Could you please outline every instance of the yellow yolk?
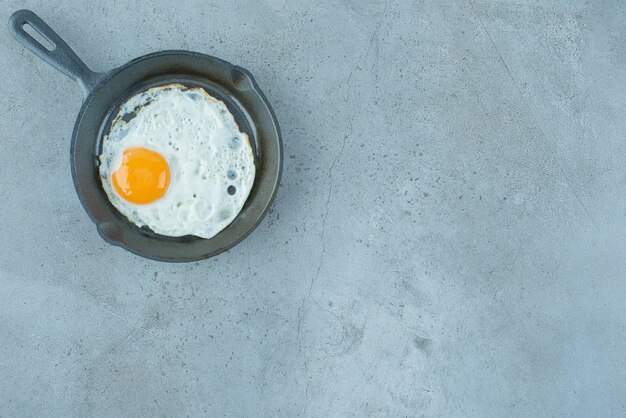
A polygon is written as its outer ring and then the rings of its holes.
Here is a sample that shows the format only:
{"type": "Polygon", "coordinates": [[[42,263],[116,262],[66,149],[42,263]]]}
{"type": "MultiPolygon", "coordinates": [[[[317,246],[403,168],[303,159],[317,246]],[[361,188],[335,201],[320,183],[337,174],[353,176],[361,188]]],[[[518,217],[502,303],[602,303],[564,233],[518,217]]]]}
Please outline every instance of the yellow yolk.
{"type": "Polygon", "coordinates": [[[142,147],[134,147],[124,150],[120,167],[112,174],[112,184],[119,195],[129,202],[137,204],[147,204],[156,201],[164,195],[169,185],[170,179],[170,171],[168,163],[163,156],[156,152],[142,147]]]}

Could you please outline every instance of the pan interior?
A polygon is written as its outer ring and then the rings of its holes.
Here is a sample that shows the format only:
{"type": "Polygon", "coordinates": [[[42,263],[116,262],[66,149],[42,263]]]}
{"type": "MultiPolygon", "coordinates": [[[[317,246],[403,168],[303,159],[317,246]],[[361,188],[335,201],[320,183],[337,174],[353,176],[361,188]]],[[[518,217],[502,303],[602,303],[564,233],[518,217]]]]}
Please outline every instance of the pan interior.
{"type": "MultiPolygon", "coordinates": [[[[173,74],[156,76],[134,86],[124,92],[109,110],[103,120],[95,146],[96,148],[94,153],[95,159],[94,163],[97,168],[100,164],[99,157],[102,151],[103,138],[109,133],[113,121],[119,112],[122,105],[135,95],[153,88],[174,84],[179,84],[189,88],[201,88],[214,97],[224,103],[233,116],[240,130],[248,135],[253,152],[256,170],[259,174],[262,163],[260,145],[257,139],[257,133],[251,116],[238,100],[223,87],[209,80],[186,74],[173,74]]],[[[191,235],[172,237],[155,233],[147,226],[139,227],[126,218],[109,202],[110,207],[118,217],[128,223],[130,227],[147,236],[161,240],[177,242],[185,242],[205,239],[191,235]]],[[[249,204],[251,192],[242,210],[249,204]]],[[[100,177],[97,182],[101,188],[100,177]]],[[[257,183],[257,177],[254,182],[257,183]]],[[[255,183],[252,188],[255,189],[255,183]]]]}

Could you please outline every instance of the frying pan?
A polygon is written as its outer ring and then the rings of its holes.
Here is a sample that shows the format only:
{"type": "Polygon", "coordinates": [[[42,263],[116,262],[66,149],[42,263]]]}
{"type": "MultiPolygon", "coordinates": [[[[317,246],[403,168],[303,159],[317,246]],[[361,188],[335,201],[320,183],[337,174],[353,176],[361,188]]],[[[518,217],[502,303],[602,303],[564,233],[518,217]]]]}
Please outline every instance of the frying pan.
{"type": "Polygon", "coordinates": [[[10,17],[10,31],[15,38],[31,51],[63,73],[78,82],[84,93],[84,100],[74,127],[70,149],[72,177],[78,197],[104,240],[141,256],[159,261],[184,262],[199,260],[216,255],[234,246],[252,232],[268,211],[278,189],[282,168],[282,141],[277,121],[269,104],[250,72],[216,57],[188,51],[170,50],[145,55],[109,72],[99,73],[91,71],[64,41],[45,22],[30,10],[19,10],[10,17]],[[101,141],[120,105],[135,93],[153,87],[177,82],[190,87],[202,87],[211,95],[224,102],[242,131],[248,134],[255,156],[256,176],[251,192],[242,210],[231,224],[210,240],[192,236],[168,237],[157,234],[145,227],[140,228],[130,222],[113,207],[101,186],[98,167],[101,141]],[[23,29],[27,24],[52,45],[52,49],[48,49],[23,29]]]}

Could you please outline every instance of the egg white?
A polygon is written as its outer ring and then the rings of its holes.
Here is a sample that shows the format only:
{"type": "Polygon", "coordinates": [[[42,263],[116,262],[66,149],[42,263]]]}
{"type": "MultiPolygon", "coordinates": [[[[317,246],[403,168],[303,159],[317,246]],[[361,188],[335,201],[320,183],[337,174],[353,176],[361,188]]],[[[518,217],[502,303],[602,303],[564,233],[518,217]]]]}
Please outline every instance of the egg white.
{"type": "Polygon", "coordinates": [[[232,115],[223,102],[211,96],[203,88],[188,88],[178,83],[157,87],[135,95],[122,105],[112,123],[109,134],[103,138],[99,170],[103,188],[114,207],[137,226],[147,226],[156,233],[172,237],[192,235],[204,238],[212,238],[232,222],[240,212],[253,186],[255,175],[253,151],[247,135],[241,132],[232,115]],[[156,151],[166,159],[170,168],[170,184],[164,195],[153,203],[142,205],[128,202],[117,193],[111,182],[111,175],[119,168],[124,150],[133,147],[143,147],[156,151]],[[233,195],[228,192],[232,185],[236,189],[233,195]]]}

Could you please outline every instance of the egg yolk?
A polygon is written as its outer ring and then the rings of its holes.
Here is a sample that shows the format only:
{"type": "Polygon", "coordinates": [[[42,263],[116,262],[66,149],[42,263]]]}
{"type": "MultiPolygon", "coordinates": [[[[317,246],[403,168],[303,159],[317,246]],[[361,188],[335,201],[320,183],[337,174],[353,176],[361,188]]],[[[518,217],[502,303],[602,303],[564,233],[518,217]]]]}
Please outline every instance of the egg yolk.
{"type": "Polygon", "coordinates": [[[170,180],[170,168],[165,158],[157,152],[141,147],[134,147],[124,150],[120,167],[112,174],[112,182],[114,187],[118,194],[131,203],[140,204],[147,204],[155,201],[162,197],[167,190],[170,180]]]}

